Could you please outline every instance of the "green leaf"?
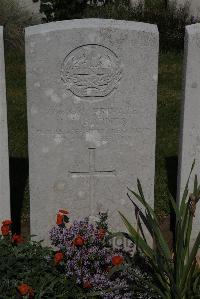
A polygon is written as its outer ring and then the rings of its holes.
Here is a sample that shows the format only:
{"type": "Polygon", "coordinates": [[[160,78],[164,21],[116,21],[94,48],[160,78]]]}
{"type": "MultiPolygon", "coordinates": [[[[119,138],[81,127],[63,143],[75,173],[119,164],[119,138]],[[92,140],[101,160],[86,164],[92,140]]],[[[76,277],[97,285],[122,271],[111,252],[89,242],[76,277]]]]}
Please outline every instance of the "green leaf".
{"type": "Polygon", "coordinates": [[[154,253],[153,252],[153,251],[147,243],[142,239],[140,235],[129,222],[121,212],[119,212],[120,215],[128,231],[138,247],[150,258],[152,258],[154,253]]]}
{"type": "Polygon", "coordinates": [[[183,288],[186,282],[187,278],[188,277],[192,267],[192,265],[196,257],[200,244],[200,231],[199,233],[194,244],[192,248],[192,250],[190,254],[189,259],[185,267],[184,272],[182,277],[181,288],[183,288]]]}

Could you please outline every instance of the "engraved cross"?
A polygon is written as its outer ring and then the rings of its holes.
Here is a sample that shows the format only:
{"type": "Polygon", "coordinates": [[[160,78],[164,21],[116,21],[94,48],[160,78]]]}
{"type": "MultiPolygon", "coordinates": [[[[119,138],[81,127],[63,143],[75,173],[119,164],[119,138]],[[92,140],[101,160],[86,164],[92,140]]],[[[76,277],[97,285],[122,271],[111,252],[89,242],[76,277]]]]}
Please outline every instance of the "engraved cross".
{"type": "Polygon", "coordinates": [[[111,177],[116,176],[116,170],[98,170],[96,169],[95,160],[95,152],[96,148],[89,148],[89,170],[87,171],[69,171],[70,175],[75,178],[78,177],[89,177],[89,185],[90,203],[91,216],[94,212],[94,207],[95,181],[95,177],[111,177]]]}

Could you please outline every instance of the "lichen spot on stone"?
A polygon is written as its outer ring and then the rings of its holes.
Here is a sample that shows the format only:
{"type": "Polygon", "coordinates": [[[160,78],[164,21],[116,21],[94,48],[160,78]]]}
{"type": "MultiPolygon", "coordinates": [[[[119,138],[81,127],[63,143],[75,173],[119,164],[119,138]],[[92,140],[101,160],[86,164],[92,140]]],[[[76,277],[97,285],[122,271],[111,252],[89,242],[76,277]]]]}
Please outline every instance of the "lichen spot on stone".
{"type": "Polygon", "coordinates": [[[156,83],[158,80],[158,75],[156,74],[153,75],[153,79],[156,83]]]}
{"type": "Polygon", "coordinates": [[[66,186],[66,182],[64,181],[59,181],[55,183],[54,186],[54,190],[57,191],[64,191],[66,186]]]}
{"type": "Polygon", "coordinates": [[[87,131],[85,137],[87,142],[91,143],[98,147],[101,145],[101,137],[100,133],[96,130],[92,130],[88,132],[87,131]]]}
{"type": "Polygon", "coordinates": [[[58,134],[56,134],[54,140],[57,145],[62,143],[63,141],[63,139],[62,135],[58,134]]]}
{"type": "Polygon", "coordinates": [[[38,109],[36,107],[32,106],[30,111],[31,115],[34,115],[38,113],[38,109]]]}
{"type": "Polygon", "coordinates": [[[45,146],[42,148],[42,153],[47,154],[49,152],[49,148],[45,146]]]}
{"type": "Polygon", "coordinates": [[[80,191],[78,193],[79,198],[83,198],[85,193],[86,192],[80,191]]]}
{"type": "Polygon", "coordinates": [[[68,118],[71,120],[79,120],[80,119],[80,115],[77,113],[70,113],[69,115],[68,113],[68,118]]]}
{"type": "Polygon", "coordinates": [[[35,82],[34,85],[34,87],[39,88],[40,86],[40,82],[35,82]]]}
{"type": "Polygon", "coordinates": [[[61,102],[61,98],[55,93],[53,89],[49,88],[50,89],[45,90],[45,95],[50,98],[52,102],[59,104],[61,102]]]}
{"type": "Polygon", "coordinates": [[[74,96],[73,99],[74,99],[74,103],[79,103],[83,100],[79,97],[77,96],[74,96]]]}
{"type": "Polygon", "coordinates": [[[124,198],[123,197],[120,201],[121,205],[123,205],[124,206],[126,202],[124,198]]]}

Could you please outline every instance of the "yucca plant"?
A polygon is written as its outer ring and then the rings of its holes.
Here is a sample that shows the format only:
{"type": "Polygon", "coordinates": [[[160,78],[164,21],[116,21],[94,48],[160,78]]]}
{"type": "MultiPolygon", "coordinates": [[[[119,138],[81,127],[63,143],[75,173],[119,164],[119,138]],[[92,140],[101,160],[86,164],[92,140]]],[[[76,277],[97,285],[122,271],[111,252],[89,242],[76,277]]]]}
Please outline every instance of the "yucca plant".
{"type": "MultiPolygon", "coordinates": [[[[150,207],[145,199],[142,189],[140,181],[137,181],[138,193],[135,192],[129,189],[128,196],[136,208],[136,204],[132,199],[130,193],[141,203],[145,211],[138,208],[138,221],[142,222],[150,234],[153,240],[153,247],[148,243],[143,235],[138,232],[138,229],[134,228],[124,215],[120,213],[123,221],[129,233],[123,233],[125,237],[135,243],[137,248],[146,256],[153,270],[155,283],[151,285],[161,298],[166,299],[189,299],[200,298],[200,289],[199,285],[200,279],[200,272],[197,261],[197,255],[200,244],[200,232],[198,235],[193,245],[190,241],[191,237],[193,219],[195,214],[196,205],[200,197],[200,185],[198,185],[197,176],[195,176],[193,193],[189,195],[189,177],[183,195],[181,202],[177,205],[173,199],[172,202],[172,207],[176,216],[174,249],[172,253],[160,229],[158,221],[153,209],[150,207]]],[[[194,166],[194,163],[193,165],[190,174],[190,176],[194,166]]]]}

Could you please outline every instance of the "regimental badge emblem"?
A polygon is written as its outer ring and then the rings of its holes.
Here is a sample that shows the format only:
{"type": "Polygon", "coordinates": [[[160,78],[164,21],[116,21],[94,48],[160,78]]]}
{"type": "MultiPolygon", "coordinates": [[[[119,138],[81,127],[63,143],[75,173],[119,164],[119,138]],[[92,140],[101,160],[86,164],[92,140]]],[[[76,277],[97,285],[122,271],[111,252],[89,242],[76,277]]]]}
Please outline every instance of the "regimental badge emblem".
{"type": "Polygon", "coordinates": [[[87,44],[74,49],[66,56],[63,62],[61,70],[61,77],[64,83],[66,89],[71,91],[75,95],[79,97],[84,98],[104,97],[110,94],[113,90],[117,88],[122,75],[122,69],[121,64],[118,57],[113,51],[108,48],[101,45],[93,44],[87,44]]]}

